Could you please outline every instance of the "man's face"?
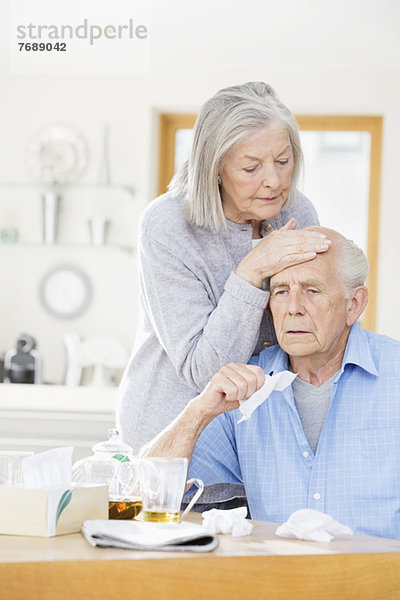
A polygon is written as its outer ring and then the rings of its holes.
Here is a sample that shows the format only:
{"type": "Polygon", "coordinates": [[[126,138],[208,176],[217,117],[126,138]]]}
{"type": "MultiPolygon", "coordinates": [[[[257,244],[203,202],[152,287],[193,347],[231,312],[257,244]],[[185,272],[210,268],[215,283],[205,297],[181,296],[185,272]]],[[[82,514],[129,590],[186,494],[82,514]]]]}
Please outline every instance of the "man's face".
{"type": "Polygon", "coordinates": [[[270,307],[279,344],[290,356],[299,357],[317,355],[329,358],[344,350],[349,330],[348,317],[348,306],[350,301],[345,298],[345,292],[343,284],[335,271],[336,259],[336,251],[332,248],[327,252],[319,255],[314,259],[308,262],[288,268],[272,277],[270,284],[271,288],[270,307]]]}

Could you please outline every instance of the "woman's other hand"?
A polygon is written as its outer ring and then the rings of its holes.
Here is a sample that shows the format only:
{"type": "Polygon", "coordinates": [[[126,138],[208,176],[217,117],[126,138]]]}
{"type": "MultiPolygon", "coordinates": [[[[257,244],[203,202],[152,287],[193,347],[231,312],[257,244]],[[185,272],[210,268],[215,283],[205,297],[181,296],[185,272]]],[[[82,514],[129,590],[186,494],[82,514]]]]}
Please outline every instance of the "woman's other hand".
{"type": "Polygon", "coordinates": [[[319,253],[327,251],[331,243],[324,234],[317,231],[305,229],[296,230],[296,220],[292,218],[282,228],[271,233],[256,245],[241,261],[235,271],[237,275],[255,287],[261,288],[263,280],[270,277],[288,267],[311,260],[319,253]]]}

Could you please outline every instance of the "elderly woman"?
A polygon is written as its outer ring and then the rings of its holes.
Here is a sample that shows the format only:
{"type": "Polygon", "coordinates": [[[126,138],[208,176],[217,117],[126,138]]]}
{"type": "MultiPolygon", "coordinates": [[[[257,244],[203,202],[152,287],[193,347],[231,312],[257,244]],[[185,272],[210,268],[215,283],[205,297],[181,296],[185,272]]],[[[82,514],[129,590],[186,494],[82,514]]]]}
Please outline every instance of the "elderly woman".
{"type": "Polygon", "coordinates": [[[191,398],[198,394],[216,371],[228,362],[247,362],[253,354],[276,342],[273,326],[266,310],[269,297],[268,278],[283,268],[312,259],[319,252],[326,251],[330,242],[321,232],[297,230],[319,222],[311,202],[296,189],[302,158],[298,129],[293,115],[281,102],[271,87],[259,81],[221,90],[203,106],[196,121],[190,158],[172,181],[168,192],[149,205],[141,219],[138,241],[138,261],[140,276],[140,318],[135,346],[121,383],[117,413],[117,424],[124,440],[137,450],[173,420],[191,398]]]}

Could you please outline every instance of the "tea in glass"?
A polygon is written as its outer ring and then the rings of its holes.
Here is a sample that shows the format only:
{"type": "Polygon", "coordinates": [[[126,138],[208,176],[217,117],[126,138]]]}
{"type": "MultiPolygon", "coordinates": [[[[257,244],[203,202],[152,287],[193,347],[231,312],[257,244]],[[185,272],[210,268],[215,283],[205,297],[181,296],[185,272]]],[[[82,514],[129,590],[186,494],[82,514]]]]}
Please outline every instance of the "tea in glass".
{"type": "Polygon", "coordinates": [[[144,510],[143,513],[143,520],[149,522],[167,523],[174,522],[178,522],[180,513],[179,511],[174,511],[152,510],[144,510]]]}
{"type": "Polygon", "coordinates": [[[131,520],[136,518],[140,513],[142,509],[142,501],[139,499],[124,499],[120,500],[110,499],[109,502],[109,519],[116,520],[116,519],[125,520],[131,520]]]}
{"type": "Polygon", "coordinates": [[[188,459],[184,458],[145,457],[138,459],[138,465],[141,497],[143,504],[143,510],[142,514],[144,522],[171,523],[180,522],[186,513],[190,510],[201,494],[204,488],[203,482],[198,479],[187,480],[188,459]],[[195,484],[198,489],[184,513],[180,516],[180,509],[186,485],[195,484]]]}

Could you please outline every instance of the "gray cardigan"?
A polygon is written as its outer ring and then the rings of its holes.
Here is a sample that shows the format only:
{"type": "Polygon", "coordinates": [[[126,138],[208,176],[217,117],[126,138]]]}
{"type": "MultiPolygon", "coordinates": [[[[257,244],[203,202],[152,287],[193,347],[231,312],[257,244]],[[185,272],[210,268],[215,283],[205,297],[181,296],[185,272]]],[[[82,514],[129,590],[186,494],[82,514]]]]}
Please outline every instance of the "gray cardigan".
{"type": "MultiPolygon", "coordinates": [[[[227,220],[227,229],[218,233],[187,223],[183,211],[183,198],[165,194],[150,204],[143,213],[139,227],[138,240],[138,265],[140,281],[139,320],[134,348],[120,385],[117,412],[117,426],[125,441],[136,451],[172,421],[190,399],[199,393],[218,369],[229,362],[247,362],[252,354],[258,354],[266,343],[277,343],[273,326],[266,310],[269,294],[249,284],[234,273],[235,268],[252,247],[252,228],[250,224],[238,224],[227,220]]],[[[281,228],[293,215],[297,220],[298,228],[319,224],[315,208],[304,195],[298,193],[291,209],[282,211],[276,218],[268,222],[275,229],[281,228]]],[[[264,222],[261,235],[267,235],[264,222]]]]}

